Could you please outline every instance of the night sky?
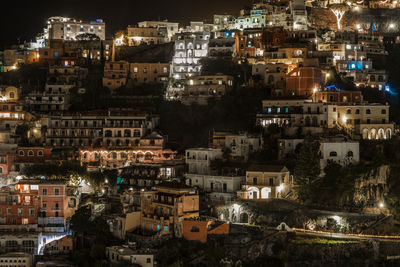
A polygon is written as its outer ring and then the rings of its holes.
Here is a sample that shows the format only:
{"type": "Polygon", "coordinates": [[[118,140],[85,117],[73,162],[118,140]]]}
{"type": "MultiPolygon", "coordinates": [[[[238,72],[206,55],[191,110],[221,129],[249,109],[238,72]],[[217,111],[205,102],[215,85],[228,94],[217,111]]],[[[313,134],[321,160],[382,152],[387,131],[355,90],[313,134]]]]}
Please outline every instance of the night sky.
{"type": "Polygon", "coordinates": [[[143,0],[54,0],[45,0],[25,1],[11,0],[7,2],[7,8],[3,7],[0,16],[0,45],[16,44],[18,38],[22,41],[32,39],[37,33],[42,31],[47,18],[51,16],[67,16],[79,19],[86,20],[101,18],[106,22],[107,32],[108,36],[117,30],[126,28],[126,26],[144,20],[168,19],[170,21],[175,21],[186,24],[191,20],[207,20],[211,22],[213,14],[238,14],[240,9],[252,2],[251,0],[199,0],[195,1],[189,0],[153,0],[149,1],[143,0]]]}

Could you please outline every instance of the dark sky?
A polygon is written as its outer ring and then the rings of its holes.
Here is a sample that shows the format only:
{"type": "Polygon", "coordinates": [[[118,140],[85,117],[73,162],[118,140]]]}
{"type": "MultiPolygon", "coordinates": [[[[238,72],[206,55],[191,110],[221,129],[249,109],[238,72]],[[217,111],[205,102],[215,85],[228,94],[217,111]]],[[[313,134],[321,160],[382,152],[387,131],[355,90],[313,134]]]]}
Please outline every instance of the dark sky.
{"type": "Polygon", "coordinates": [[[107,32],[109,34],[119,29],[123,29],[129,24],[133,24],[139,21],[155,19],[161,18],[182,23],[187,23],[191,20],[211,19],[213,14],[237,14],[241,8],[248,4],[252,0],[198,0],[194,1],[188,0],[109,0],[37,0],[31,1],[11,0],[7,0],[7,8],[2,8],[0,15],[0,45],[11,44],[16,43],[19,37],[21,41],[32,39],[44,26],[47,18],[51,16],[66,16],[86,20],[101,18],[106,22],[107,32]]]}

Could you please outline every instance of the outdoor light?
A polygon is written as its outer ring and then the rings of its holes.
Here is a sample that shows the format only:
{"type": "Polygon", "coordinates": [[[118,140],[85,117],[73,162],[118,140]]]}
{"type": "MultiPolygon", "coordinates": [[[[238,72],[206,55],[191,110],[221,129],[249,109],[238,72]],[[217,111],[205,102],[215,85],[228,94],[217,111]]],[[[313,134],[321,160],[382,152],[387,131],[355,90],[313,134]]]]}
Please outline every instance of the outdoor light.
{"type": "Polygon", "coordinates": [[[235,212],[239,212],[239,209],[242,207],[240,205],[235,203],[234,205],[233,203],[233,208],[235,212]]]}
{"type": "Polygon", "coordinates": [[[315,93],[319,90],[315,87],[314,86],[313,93],[315,93]]]}
{"type": "Polygon", "coordinates": [[[384,208],[384,203],[382,202],[379,203],[379,208],[384,208]]]}
{"type": "Polygon", "coordinates": [[[330,77],[330,73],[328,73],[327,72],[326,77],[330,77]]]}
{"type": "Polygon", "coordinates": [[[345,116],[342,117],[342,122],[345,123],[347,122],[347,117],[345,116]]]}
{"type": "Polygon", "coordinates": [[[357,7],[356,5],[354,8],[355,11],[358,11],[359,9],[358,5],[357,7]]]}
{"type": "Polygon", "coordinates": [[[357,29],[360,29],[361,27],[360,23],[359,25],[358,23],[356,26],[357,29]]]}
{"type": "Polygon", "coordinates": [[[391,23],[390,25],[389,23],[389,28],[394,28],[395,26],[395,24],[391,23]]]}

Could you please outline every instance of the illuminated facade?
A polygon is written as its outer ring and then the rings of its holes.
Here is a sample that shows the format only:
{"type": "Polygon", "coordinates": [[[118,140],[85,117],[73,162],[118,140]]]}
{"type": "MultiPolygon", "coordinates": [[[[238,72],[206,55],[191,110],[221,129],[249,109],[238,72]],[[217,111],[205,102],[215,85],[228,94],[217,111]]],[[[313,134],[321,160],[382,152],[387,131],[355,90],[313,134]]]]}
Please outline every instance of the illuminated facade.
{"type": "Polygon", "coordinates": [[[103,85],[111,90],[114,90],[118,88],[127,84],[129,73],[129,63],[126,61],[119,61],[115,62],[106,62],[104,66],[104,70],[103,85]]]}
{"type": "Polygon", "coordinates": [[[45,137],[45,142],[47,146],[62,147],[88,147],[95,146],[118,147],[124,147],[135,146],[139,144],[140,138],[146,135],[147,131],[155,127],[157,121],[155,117],[148,115],[138,114],[134,112],[122,111],[108,111],[110,112],[98,111],[88,112],[79,114],[65,113],[61,115],[53,115],[43,118],[43,125],[47,125],[47,131],[45,137]]]}
{"type": "Polygon", "coordinates": [[[179,33],[179,23],[164,21],[141,21],[143,22],[138,22],[138,27],[150,27],[154,28],[161,29],[163,28],[167,30],[169,41],[173,41],[172,40],[175,35],[175,34],[179,33]]]}
{"type": "Polygon", "coordinates": [[[241,16],[234,19],[230,22],[229,29],[243,30],[247,29],[262,28],[266,26],[267,25],[266,20],[266,16],[263,10],[250,10],[250,15],[246,16],[241,16]]]}
{"type": "Polygon", "coordinates": [[[165,181],[157,185],[152,193],[150,198],[147,197],[142,199],[141,204],[141,210],[142,214],[141,219],[141,232],[165,235],[173,235],[177,237],[182,237],[182,220],[189,218],[195,218],[199,216],[199,196],[192,187],[176,182],[169,182],[165,181]]]}
{"type": "Polygon", "coordinates": [[[130,77],[134,83],[164,83],[168,82],[168,79],[170,75],[170,63],[130,63],[130,77]]]}
{"type": "Polygon", "coordinates": [[[83,34],[94,34],[98,36],[101,40],[105,40],[106,25],[103,20],[99,19],[89,22],[84,22],[72,18],[62,17],[50,17],[47,22],[47,26],[44,30],[45,35],[45,39],[51,40],[54,39],[59,39],[67,41],[70,40],[76,40],[76,36],[83,34]]]}
{"type": "Polygon", "coordinates": [[[238,197],[242,199],[258,199],[280,198],[285,196],[290,190],[293,184],[293,179],[290,175],[289,170],[285,166],[277,165],[251,165],[248,169],[246,173],[246,181],[241,190],[237,192],[238,197]]]}
{"type": "Polygon", "coordinates": [[[165,43],[169,41],[168,37],[168,33],[166,28],[144,27],[138,27],[128,26],[127,31],[128,45],[131,46],[138,46],[143,44],[148,45],[154,45],[161,44],[165,43]]]}
{"type": "Polygon", "coordinates": [[[210,32],[198,32],[196,33],[183,33],[176,35],[174,49],[174,55],[172,60],[171,71],[171,76],[175,79],[180,80],[200,73],[201,69],[200,59],[207,57],[208,53],[208,45],[210,37],[210,32]]]}

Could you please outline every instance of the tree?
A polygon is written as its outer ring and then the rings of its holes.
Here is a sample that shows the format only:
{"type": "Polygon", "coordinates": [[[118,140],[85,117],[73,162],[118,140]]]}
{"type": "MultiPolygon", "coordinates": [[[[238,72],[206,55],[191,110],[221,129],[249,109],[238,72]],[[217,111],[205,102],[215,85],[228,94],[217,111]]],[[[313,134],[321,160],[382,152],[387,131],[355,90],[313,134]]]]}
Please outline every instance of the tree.
{"type": "Polygon", "coordinates": [[[340,32],[341,29],[341,21],[345,13],[350,9],[349,5],[348,5],[344,3],[332,3],[334,4],[330,4],[328,7],[333,13],[336,17],[337,21],[337,27],[340,32]]]}
{"type": "Polygon", "coordinates": [[[296,163],[294,174],[295,176],[295,181],[298,195],[301,200],[309,200],[316,181],[318,181],[320,172],[320,166],[319,149],[320,145],[319,142],[314,141],[314,142],[309,141],[305,141],[302,147],[301,147],[298,159],[296,163]]]}

